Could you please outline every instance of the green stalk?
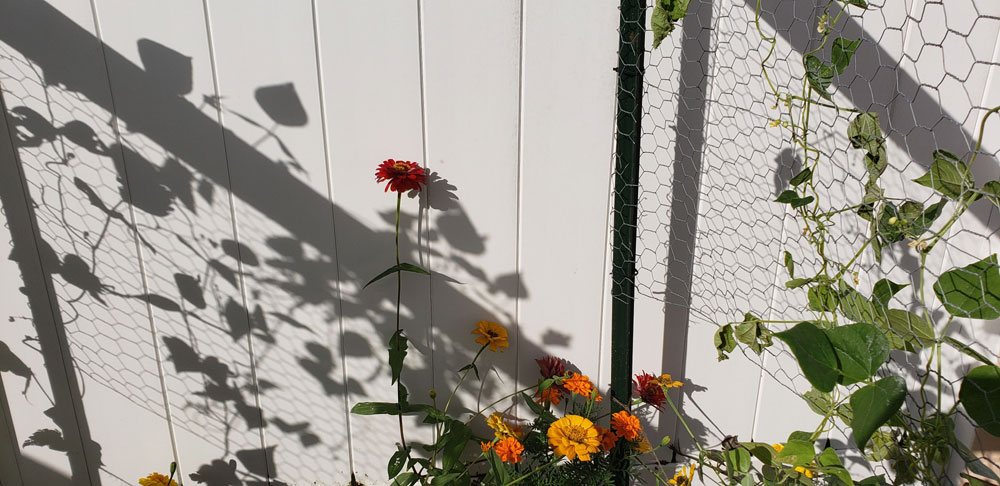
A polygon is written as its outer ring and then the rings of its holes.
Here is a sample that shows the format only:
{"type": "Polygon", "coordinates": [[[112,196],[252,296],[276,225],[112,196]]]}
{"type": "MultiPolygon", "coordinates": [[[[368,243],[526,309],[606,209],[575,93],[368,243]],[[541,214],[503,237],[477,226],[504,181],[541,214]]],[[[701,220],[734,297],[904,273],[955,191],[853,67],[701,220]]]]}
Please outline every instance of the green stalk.
{"type": "MultiPolygon", "coordinates": [[[[400,263],[399,252],[399,228],[401,208],[401,201],[402,193],[398,191],[395,218],[395,262],[398,269],[400,263]]],[[[397,277],[396,316],[395,334],[399,334],[401,328],[400,321],[401,289],[401,270],[397,269],[396,273],[397,277]]],[[[400,438],[402,447],[406,450],[407,446],[405,437],[403,419],[403,414],[401,413],[397,416],[400,438]]],[[[402,388],[402,381],[401,377],[402,369],[400,369],[400,376],[397,382],[397,407],[402,409],[402,404],[399,400],[402,388]]]]}

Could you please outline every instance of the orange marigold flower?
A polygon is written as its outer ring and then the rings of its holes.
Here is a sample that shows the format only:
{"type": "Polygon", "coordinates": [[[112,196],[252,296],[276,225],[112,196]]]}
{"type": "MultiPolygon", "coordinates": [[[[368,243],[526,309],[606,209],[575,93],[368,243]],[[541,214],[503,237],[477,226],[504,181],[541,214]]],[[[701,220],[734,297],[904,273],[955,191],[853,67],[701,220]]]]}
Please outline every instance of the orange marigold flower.
{"type": "Polygon", "coordinates": [[[516,439],[512,437],[508,437],[497,442],[494,447],[494,450],[502,462],[514,464],[519,463],[522,459],[521,454],[523,453],[524,449],[523,445],[516,439]]]}
{"type": "Polygon", "coordinates": [[[493,442],[490,442],[482,441],[480,445],[481,445],[481,451],[485,453],[486,452],[490,450],[493,446],[493,442]]]}
{"type": "Polygon", "coordinates": [[[495,352],[499,351],[503,352],[505,348],[509,347],[508,335],[507,330],[495,322],[485,321],[480,321],[472,332],[472,334],[478,334],[480,337],[475,338],[475,342],[483,346],[489,346],[490,351],[495,352]]]}
{"type": "Polygon", "coordinates": [[[651,405],[661,411],[666,399],[663,388],[660,383],[659,378],[644,371],[642,374],[637,374],[633,381],[634,389],[642,401],[651,405]]]}
{"type": "Polygon", "coordinates": [[[176,486],[178,485],[177,481],[171,479],[167,476],[154,472],[144,478],[140,478],[137,483],[142,486],[176,486]]]}
{"type": "Polygon", "coordinates": [[[569,378],[563,380],[562,387],[569,392],[583,396],[590,397],[594,387],[588,376],[573,372],[569,378]]]}
{"type": "Polygon", "coordinates": [[[631,441],[637,439],[641,434],[641,427],[638,418],[628,412],[623,410],[615,413],[611,416],[611,425],[617,436],[631,441]]]}
{"type": "Polygon", "coordinates": [[[550,424],[547,432],[548,442],[556,455],[564,456],[570,460],[578,458],[582,461],[590,461],[590,454],[599,452],[600,440],[598,430],[590,419],[577,415],[568,415],[550,424]]]}
{"type": "Polygon", "coordinates": [[[385,192],[392,191],[400,193],[406,192],[412,190],[420,191],[422,185],[426,185],[427,177],[424,168],[416,163],[408,161],[396,161],[392,159],[388,159],[380,164],[376,171],[376,182],[387,182],[385,192]]]}
{"type": "Polygon", "coordinates": [[[539,392],[536,392],[535,396],[536,398],[535,403],[543,403],[548,402],[554,405],[558,405],[562,399],[562,393],[555,387],[550,385],[550,387],[539,392]]]}
{"type": "Polygon", "coordinates": [[[603,429],[602,427],[594,425],[600,434],[601,444],[601,448],[605,451],[610,451],[615,445],[618,439],[614,432],[609,429],[603,429]]]}
{"type": "Polygon", "coordinates": [[[566,375],[565,363],[562,359],[551,356],[549,356],[534,360],[538,365],[541,376],[545,379],[566,375]]]}

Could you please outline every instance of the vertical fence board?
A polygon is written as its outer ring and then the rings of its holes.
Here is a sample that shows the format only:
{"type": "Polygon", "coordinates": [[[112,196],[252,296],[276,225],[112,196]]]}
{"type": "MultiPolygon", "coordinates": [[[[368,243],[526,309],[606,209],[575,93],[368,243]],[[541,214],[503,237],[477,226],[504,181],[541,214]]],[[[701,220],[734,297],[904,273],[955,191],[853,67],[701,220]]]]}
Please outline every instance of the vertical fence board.
{"type": "MultiPolygon", "coordinates": [[[[389,277],[365,289],[361,289],[370,279],[393,264],[394,193],[385,193],[373,178],[379,162],[391,158],[419,162],[423,151],[417,9],[413,2],[396,0],[382,3],[323,3],[319,11],[320,49],[328,123],[339,276],[343,302],[343,346],[349,406],[362,401],[395,401],[396,393],[390,382],[386,345],[395,327],[395,277],[389,277]]],[[[425,276],[405,272],[403,276],[402,326],[410,340],[403,379],[415,403],[425,401],[431,381],[431,320],[429,314],[429,279],[425,276]]],[[[385,481],[385,462],[399,440],[397,418],[386,416],[350,416],[354,471],[362,482],[385,481]]],[[[427,262],[420,245],[427,245],[418,213],[418,200],[403,196],[400,245],[400,259],[427,267],[427,262]]],[[[407,440],[429,441],[430,434],[409,434],[407,440]]]]}
{"type": "Polygon", "coordinates": [[[564,13],[575,8],[570,2],[525,2],[523,96],[520,266],[524,290],[519,304],[521,331],[519,338],[519,387],[531,385],[540,377],[534,359],[549,354],[567,359],[599,386],[605,396],[610,378],[600,367],[610,361],[602,350],[602,314],[608,290],[605,261],[609,244],[608,194],[611,175],[613,133],[618,10],[616,2],[606,2],[599,8],[585,9],[569,23],[564,13]],[[550,197],[554,190],[562,195],[557,198],[550,197]]]}
{"type": "Polygon", "coordinates": [[[151,248],[144,252],[151,302],[159,329],[169,400],[185,480],[224,481],[237,477],[266,481],[269,469],[261,447],[261,413],[256,404],[252,357],[247,350],[252,331],[241,290],[239,245],[234,235],[223,132],[218,123],[217,103],[203,2],[194,0],[160,4],[112,0],[97,2],[105,43],[116,55],[108,57],[112,90],[122,129],[121,163],[131,186],[139,232],[151,248]]]}
{"type": "MultiPolygon", "coordinates": [[[[497,399],[514,391],[516,375],[515,362],[522,349],[517,341],[516,299],[527,292],[517,271],[518,200],[518,162],[520,30],[521,8],[514,2],[498,2],[485,5],[460,1],[424,2],[422,15],[424,76],[427,143],[427,167],[441,179],[429,188],[430,213],[429,228],[433,270],[448,277],[432,276],[435,386],[441,394],[449,394],[459,377],[457,370],[469,362],[479,349],[471,332],[478,320],[494,321],[508,329],[511,346],[503,354],[486,351],[478,361],[481,380],[466,380],[449,413],[473,413],[497,399]]],[[[496,409],[507,409],[512,402],[502,402],[496,409]]],[[[483,419],[473,422],[482,429],[483,419]]]]}
{"type": "MultiPolygon", "coordinates": [[[[55,320],[33,308],[38,341],[28,346],[40,348],[44,362],[31,371],[36,376],[60,377],[46,384],[50,398],[42,396],[31,405],[53,419],[55,425],[18,435],[33,444],[30,450],[69,450],[73,483],[111,483],[126,477],[128,481],[168,464],[173,456],[155,353],[150,337],[150,321],[143,294],[134,232],[129,219],[126,193],[120,189],[114,162],[115,135],[112,129],[107,75],[89,1],[63,1],[52,4],[41,2],[10,2],[4,15],[19,24],[3,26],[5,42],[12,48],[4,52],[4,94],[16,138],[37,231],[35,257],[41,261],[42,274],[39,279],[23,274],[28,298],[50,298],[55,320]],[[119,433],[122,429],[148,431],[145,440],[131,447],[113,446],[133,437],[119,433]]],[[[62,472],[34,462],[23,470],[35,480],[57,482],[62,472]]],[[[32,237],[30,229],[21,228],[15,236],[21,246],[32,237]]]]}
{"type": "MultiPolygon", "coordinates": [[[[242,165],[237,148],[244,142],[265,155],[282,170],[282,176],[300,181],[311,194],[308,203],[297,197],[274,193],[276,203],[291,206],[288,212],[307,224],[314,235],[309,237],[291,232],[273,217],[237,200],[236,213],[254,340],[254,351],[266,427],[265,441],[270,464],[275,465],[270,477],[289,484],[348,484],[350,477],[342,355],[338,294],[333,209],[328,197],[327,163],[320,109],[312,9],[309,3],[280,4],[268,1],[212,0],[211,5],[215,49],[233,189],[237,194],[262,186],[283,187],[281,181],[261,179],[269,176],[242,165]]],[[[376,187],[365,184],[374,194],[376,187]]]]}

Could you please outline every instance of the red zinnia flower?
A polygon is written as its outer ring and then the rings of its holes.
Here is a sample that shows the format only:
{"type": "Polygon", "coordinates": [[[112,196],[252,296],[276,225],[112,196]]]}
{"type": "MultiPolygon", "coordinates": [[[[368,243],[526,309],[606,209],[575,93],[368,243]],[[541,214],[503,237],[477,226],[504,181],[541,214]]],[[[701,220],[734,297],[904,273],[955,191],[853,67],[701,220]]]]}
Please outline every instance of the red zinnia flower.
{"type": "Polygon", "coordinates": [[[637,393],[643,402],[647,403],[661,410],[666,398],[660,382],[656,376],[644,372],[641,374],[637,375],[633,381],[634,386],[637,393]]]}
{"type": "Polygon", "coordinates": [[[558,376],[564,376],[566,373],[565,364],[562,359],[550,356],[535,360],[540,368],[540,372],[543,378],[546,379],[558,376]]]}
{"type": "Polygon", "coordinates": [[[378,183],[388,181],[385,189],[386,193],[390,190],[401,193],[413,190],[421,191],[421,185],[426,185],[427,177],[424,168],[416,163],[408,161],[396,161],[392,159],[388,159],[380,164],[376,171],[376,179],[378,183]]]}

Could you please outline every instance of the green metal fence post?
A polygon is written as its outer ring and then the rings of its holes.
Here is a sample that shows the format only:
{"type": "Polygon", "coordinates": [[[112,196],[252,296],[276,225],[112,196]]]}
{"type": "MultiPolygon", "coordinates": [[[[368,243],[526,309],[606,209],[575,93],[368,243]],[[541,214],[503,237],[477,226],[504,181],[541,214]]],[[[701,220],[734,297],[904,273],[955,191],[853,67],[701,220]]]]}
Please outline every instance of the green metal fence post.
{"type": "MultiPolygon", "coordinates": [[[[621,0],[620,7],[621,11],[619,49],[619,61],[617,69],[617,114],[614,205],[612,293],[611,392],[613,409],[627,408],[630,399],[633,345],[634,289],[639,168],[642,103],[643,64],[646,0],[621,0]]],[[[622,467],[615,483],[621,486],[628,485],[628,475],[622,467]]]]}

